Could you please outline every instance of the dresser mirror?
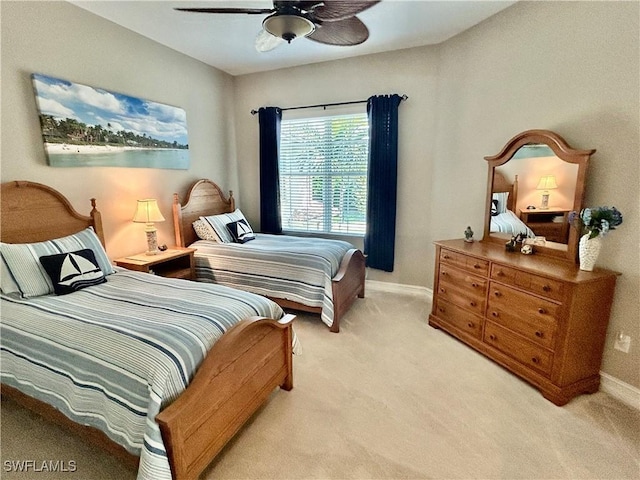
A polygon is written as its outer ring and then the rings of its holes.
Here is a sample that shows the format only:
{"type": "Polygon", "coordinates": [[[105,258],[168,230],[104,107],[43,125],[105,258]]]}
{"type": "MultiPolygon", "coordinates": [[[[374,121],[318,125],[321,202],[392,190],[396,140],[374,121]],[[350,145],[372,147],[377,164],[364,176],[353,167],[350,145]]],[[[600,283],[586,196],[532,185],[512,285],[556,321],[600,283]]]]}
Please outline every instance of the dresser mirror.
{"type": "Polygon", "coordinates": [[[582,208],[588,160],[595,150],[578,150],[570,147],[562,137],[548,130],[528,130],[513,137],[498,154],[484,157],[488,162],[488,182],[483,241],[505,243],[521,232],[530,238],[537,237],[534,248],[537,253],[553,256],[572,262],[576,261],[579,232],[568,224],[568,213],[574,210],[578,211],[582,208]]]}

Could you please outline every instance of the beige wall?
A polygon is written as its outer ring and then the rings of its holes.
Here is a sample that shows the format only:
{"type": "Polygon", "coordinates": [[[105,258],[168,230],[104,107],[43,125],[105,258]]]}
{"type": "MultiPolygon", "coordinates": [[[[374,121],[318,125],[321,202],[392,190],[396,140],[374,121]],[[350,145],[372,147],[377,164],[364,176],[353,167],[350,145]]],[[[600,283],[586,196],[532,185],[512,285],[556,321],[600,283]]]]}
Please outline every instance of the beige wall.
{"type": "Polygon", "coordinates": [[[184,193],[193,180],[203,177],[215,178],[226,188],[238,188],[230,183],[226,159],[235,155],[232,126],[228,119],[233,113],[232,76],[169,49],[65,2],[2,2],[1,6],[1,76],[2,90],[0,172],[2,181],[22,179],[48,184],[64,193],[79,212],[87,214],[90,209],[89,198],[96,197],[103,216],[108,254],[113,258],[146,250],[144,225],[131,223],[137,198],[156,197],[166,221],[157,225],[160,243],[174,244],[171,217],[172,192],[184,193]],[[33,89],[30,77],[31,73],[39,73],[183,108],[187,116],[191,164],[190,170],[169,170],[138,168],[94,167],[88,168],[48,168],[41,138],[33,89]]]}
{"type": "MultiPolygon", "coordinates": [[[[1,180],[25,179],[47,183],[64,192],[80,212],[88,212],[88,198],[96,195],[104,214],[109,254],[113,256],[144,250],[144,236],[130,221],[136,198],[155,195],[169,220],[171,192],[183,191],[194,178],[209,177],[237,191],[238,203],[253,223],[259,218],[257,118],[249,110],[268,105],[291,106],[362,99],[374,94],[391,93],[408,94],[409,100],[400,106],[399,187],[396,269],[391,273],[371,271],[368,278],[410,285],[433,286],[433,240],[461,236],[466,224],[481,233],[487,171],[483,156],[497,153],[508,139],[522,130],[539,127],[557,131],[574,147],[595,148],[586,195],[589,205],[615,204],[625,215],[624,224],[607,238],[598,264],[621,272],[615,300],[603,368],[605,372],[640,389],[639,255],[638,232],[639,87],[639,4],[635,2],[521,2],[443,44],[233,78],[65,3],[4,2],[0,3],[2,52],[2,95],[1,180]],[[46,166],[30,79],[33,71],[182,107],[187,113],[192,163],[190,171],[106,168],[56,169],[46,166]],[[629,355],[612,350],[614,333],[621,330],[633,337],[629,355]]],[[[159,225],[161,241],[171,242],[171,221],[159,225]]]]}
{"type": "Polygon", "coordinates": [[[621,272],[608,336],[603,371],[640,388],[639,253],[638,231],[639,85],[639,4],[635,2],[521,2],[443,44],[276,71],[235,77],[239,184],[243,186],[240,204],[254,222],[259,213],[257,120],[248,111],[266,105],[291,106],[362,99],[377,93],[406,93],[410,99],[400,106],[399,185],[396,266],[394,273],[368,272],[371,279],[431,287],[433,283],[434,240],[460,236],[467,225],[482,233],[487,170],[483,156],[496,154],[513,135],[526,129],[541,128],[557,131],[575,148],[597,148],[591,164],[586,196],[588,205],[616,205],[625,215],[624,224],[607,238],[598,265],[621,272]],[[629,355],[612,349],[614,334],[621,330],[633,337],[629,355]]]}

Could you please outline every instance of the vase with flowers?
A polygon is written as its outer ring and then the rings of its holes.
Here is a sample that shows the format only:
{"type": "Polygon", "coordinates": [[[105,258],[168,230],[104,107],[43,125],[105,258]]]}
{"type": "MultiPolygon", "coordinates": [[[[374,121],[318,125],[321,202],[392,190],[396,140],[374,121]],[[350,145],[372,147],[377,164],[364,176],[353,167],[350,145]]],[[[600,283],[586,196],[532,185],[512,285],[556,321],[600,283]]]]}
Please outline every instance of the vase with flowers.
{"type": "Polygon", "coordinates": [[[581,210],[579,214],[575,211],[570,212],[568,219],[571,224],[580,230],[582,234],[579,244],[579,252],[580,270],[592,271],[597,260],[601,247],[603,237],[610,231],[622,224],[623,218],[621,213],[614,207],[602,206],[604,207],[586,208],[581,210]]]}

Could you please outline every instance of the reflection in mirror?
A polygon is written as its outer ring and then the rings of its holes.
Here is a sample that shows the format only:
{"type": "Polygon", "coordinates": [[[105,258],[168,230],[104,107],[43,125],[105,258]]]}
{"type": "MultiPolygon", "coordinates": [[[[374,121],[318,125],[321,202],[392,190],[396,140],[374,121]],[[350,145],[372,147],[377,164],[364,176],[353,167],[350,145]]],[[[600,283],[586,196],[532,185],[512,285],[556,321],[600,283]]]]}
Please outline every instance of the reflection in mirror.
{"type": "Polygon", "coordinates": [[[511,212],[493,219],[498,225],[490,229],[495,233],[500,231],[499,224],[500,220],[507,221],[511,219],[517,234],[523,231],[529,236],[545,237],[547,242],[554,242],[566,245],[568,241],[568,227],[567,216],[573,207],[579,165],[565,162],[556,156],[547,145],[525,145],[516,152],[509,162],[494,169],[494,193],[502,187],[512,196],[508,200],[511,212]],[[522,221],[525,226],[519,225],[518,220],[522,221]],[[501,176],[502,180],[495,177],[501,176]]]}
{"type": "Polygon", "coordinates": [[[535,252],[574,262],[577,255],[578,233],[568,224],[568,214],[573,210],[580,210],[582,206],[588,160],[595,150],[580,150],[570,147],[562,137],[549,130],[528,130],[513,137],[498,154],[485,157],[489,164],[489,170],[484,233],[483,239],[490,242],[502,243],[519,234],[534,238],[535,252]]]}

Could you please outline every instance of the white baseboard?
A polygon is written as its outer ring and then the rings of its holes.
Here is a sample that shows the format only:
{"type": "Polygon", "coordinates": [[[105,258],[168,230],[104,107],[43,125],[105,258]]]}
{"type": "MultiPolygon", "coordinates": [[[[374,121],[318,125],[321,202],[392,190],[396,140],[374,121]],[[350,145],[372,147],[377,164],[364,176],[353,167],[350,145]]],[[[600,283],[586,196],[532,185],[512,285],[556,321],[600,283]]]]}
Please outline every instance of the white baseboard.
{"type": "Polygon", "coordinates": [[[601,390],[609,394],[629,406],[636,409],[640,410],[640,389],[637,388],[618,379],[617,378],[603,372],[600,372],[601,380],[601,390]]]}
{"type": "Polygon", "coordinates": [[[366,280],[365,289],[369,289],[387,292],[387,293],[408,294],[422,296],[431,301],[433,297],[433,290],[426,287],[385,282],[370,280],[366,280]]]}

